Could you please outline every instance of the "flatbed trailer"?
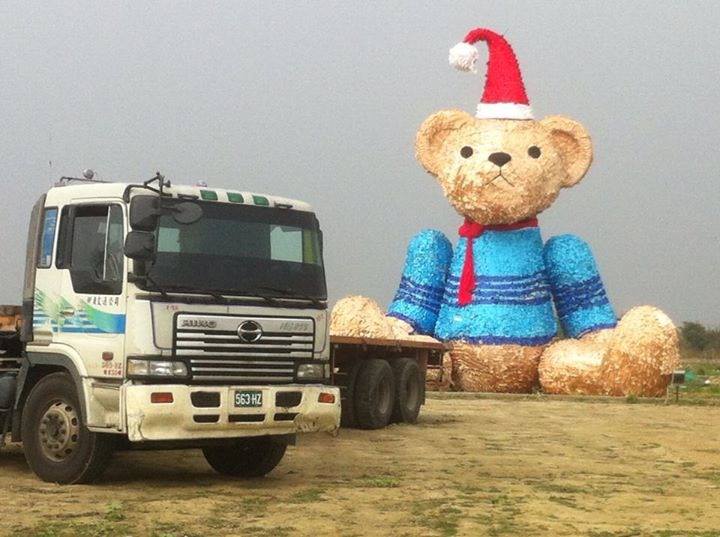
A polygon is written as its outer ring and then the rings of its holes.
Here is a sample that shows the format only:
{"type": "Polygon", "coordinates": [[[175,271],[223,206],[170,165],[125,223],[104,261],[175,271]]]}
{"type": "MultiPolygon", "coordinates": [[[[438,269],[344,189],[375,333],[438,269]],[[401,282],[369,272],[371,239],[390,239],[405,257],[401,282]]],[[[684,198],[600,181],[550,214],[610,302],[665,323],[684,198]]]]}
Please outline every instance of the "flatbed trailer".
{"type": "Polygon", "coordinates": [[[446,349],[443,343],[428,339],[407,339],[403,340],[330,335],[332,372],[331,383],[341,389],[341,422],[343,426],[367,429],[377,429],[394,422],[415,423],[425,399],[425,380],[428,369],[442,369],[442,358],[446,349]]]}

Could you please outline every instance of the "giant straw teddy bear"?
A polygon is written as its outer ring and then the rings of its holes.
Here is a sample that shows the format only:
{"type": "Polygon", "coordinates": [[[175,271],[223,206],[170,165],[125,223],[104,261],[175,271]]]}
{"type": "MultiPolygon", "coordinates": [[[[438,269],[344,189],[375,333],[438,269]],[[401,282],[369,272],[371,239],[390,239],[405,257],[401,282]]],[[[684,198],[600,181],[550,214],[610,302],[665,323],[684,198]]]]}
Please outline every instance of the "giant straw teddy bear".
{"type": "Polygon", "coordinates": [[[589,135],[579,122],[561,115],[534,120],[514,52],[502,35],[481,28],[470,31],[463,42],[450,49],[450,62],[462,70],[473,70],[478,53],[473,43],[486,41],[489,51],[486,85],[475,116],[459,110],[443,110],[428,117],[417,132],[416,155],[422,166],[438,180],[448,201],[464,219],[455,248],[440,231],[424,230],[411,240],[400,287],[386,315],[368,299],[348,296],[335,307],[331,330],[368,336],[429,335],[448,343],[455,389],[471,391],[530,392],[539,381],[544,392],[657,396],[663,393],[678,359],[677,329],[663,312],[649,305],[631,309],[619,321],[607,297],[589,246],[574,235],[559,235],[543,242],[536,215],[552,205],[562,188],[574,187],[585,175],[594,155],[589,135]],[[568,339],[557,340],[558,321],[568,339]]]}

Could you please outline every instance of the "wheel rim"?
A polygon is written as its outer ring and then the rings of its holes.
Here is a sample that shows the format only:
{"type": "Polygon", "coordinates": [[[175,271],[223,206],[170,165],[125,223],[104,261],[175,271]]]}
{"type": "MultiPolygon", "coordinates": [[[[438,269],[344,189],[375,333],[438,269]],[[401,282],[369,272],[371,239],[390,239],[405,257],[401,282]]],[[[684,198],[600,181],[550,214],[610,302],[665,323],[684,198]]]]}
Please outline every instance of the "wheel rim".
{"type": "Polygon", "coordinates": [[[377,397],[378,403],[378,407],[381,413],[385,414],[385,413],[389,412],[392,403],[391,398],[391,385],[389,379],[383,379],[378,386],[378,393],[377,397]]]}
{"type": "Polygon", "coordinates": [[[41,418],[38,432],[41,450],[45,457],[56,462],[60,462],[70,457],[77,447],[80,434],[80,422],[78,414],[72,405],[63,401],[55,401],[50,405],[41,418]]]}

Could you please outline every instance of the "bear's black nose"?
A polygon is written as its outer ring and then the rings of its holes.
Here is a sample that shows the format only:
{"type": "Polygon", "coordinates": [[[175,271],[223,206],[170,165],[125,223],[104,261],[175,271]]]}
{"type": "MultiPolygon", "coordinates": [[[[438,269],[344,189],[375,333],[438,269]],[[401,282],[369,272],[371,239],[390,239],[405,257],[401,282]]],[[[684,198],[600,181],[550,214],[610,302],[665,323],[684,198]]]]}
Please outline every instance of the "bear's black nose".
{"type": "Polygon", "coordinates": [[[489,155],[488,160],[499,167],[501,167],[505,164],[511,161],[511,156],[504,152],[496,152],[489,155]]]}

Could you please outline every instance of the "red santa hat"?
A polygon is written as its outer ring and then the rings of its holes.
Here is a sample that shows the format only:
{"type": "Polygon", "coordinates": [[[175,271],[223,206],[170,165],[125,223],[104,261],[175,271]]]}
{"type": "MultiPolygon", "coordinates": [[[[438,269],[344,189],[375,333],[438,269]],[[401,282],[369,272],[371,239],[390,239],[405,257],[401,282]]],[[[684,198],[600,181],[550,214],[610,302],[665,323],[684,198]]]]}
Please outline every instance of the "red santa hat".
{"type": "Polygon", "coordinates": [[[450,64],[462,71],[475,71],[475,63],[478,57],[478,51],[474,44],[479,41],[486,41],[489,52],[486,80],[484,91],[477,108],[476,117],[481,118],[510,119],[532,119],[533,117],[516,57],[511,47],[504,37],[488,29],[482,28],[476,28],[468,33],[462,42],[454,46],[450,51],[449,58],[450,64]]]}

